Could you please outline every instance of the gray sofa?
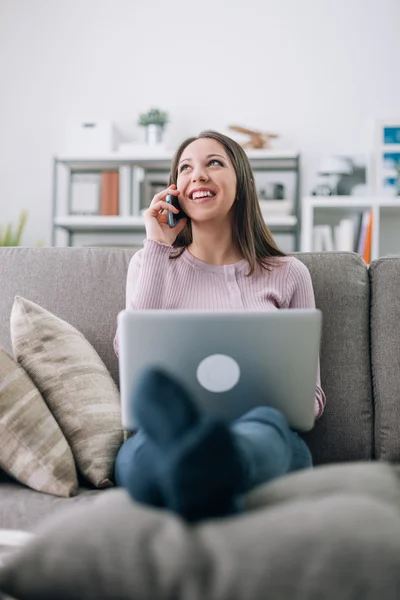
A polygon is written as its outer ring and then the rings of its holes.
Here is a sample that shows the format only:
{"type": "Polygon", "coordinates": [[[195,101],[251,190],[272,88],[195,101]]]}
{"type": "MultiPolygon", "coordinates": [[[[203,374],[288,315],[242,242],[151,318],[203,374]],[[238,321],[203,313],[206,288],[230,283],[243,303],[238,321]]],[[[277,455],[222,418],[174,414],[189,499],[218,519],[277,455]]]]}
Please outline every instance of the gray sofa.
{"type": "MultiPolygon", "coordinates": [[[[316,254],[297,254],[311,271],[317,306],[323,311],[323,334],[321,352],[321,378],[327,401],[325,413],[312,432],[306,437],[316,464],[377,459],[396,461],[400,458],[400,258],[383,258],[373,263],[369,269],[358,255],[350,253],[316,254]]],[[[124,306],[126,273],[133,251],[125,249],[79,248],[0,248],[0,345],[11,354],[9,319],[14,296],[19,294],[43,306],[79,329],[97,350],[113,377],[117,380],[117,362],[112,345],[118,311],[124,306]]],[[[1,473],[0,496],[0,528],[31,530],[44,517],[70,504],[87,502],[102,492],[81,488],[79,495],[67,500],[31,491],[1,473]]]]}
{"type": "MultiPolygon", "coordinates": [[[[0,571],[0,589],[21,600],[35,598],[122,598],[193,600],[256,600],[265,597],[288,599],[299,598],[353,599],[400,598],[400,469],[377,461],[400,462],[400,257],[379,259],[368,268],[358,255],[350,253],[296,255],[310,268],[317,304],[323,313],[323,334],[321,352],[321,382],[327,397],[326,412],[306,439],[317,465],[339,464],[289,476],[257,489],[245,499],[248,510],[243,517],[202,524],[194,530],[165,512],[134,505],[123,490],[96,491],[84,485],[76,497],[65,499],[33,492],[0,473],[0,528],[37,530],[33,547],[27,545],[14,567],[0,571]]],[[[124,249],[78,248],[1,248],[0,253],[0,345],[10,353],[9,318],[15,294],[38,303],[80,330],[96,349],[116,381],[117,363],[112,344],[118,311],[124,306],[126,272],[133,251],[124,249]]]]}
{"type": "MultiPolygon", "coordinates": [[[[369,269],[358,255],[350,253],[297,254],[309,269],[313,282],[317,306],[323,311],[323,333],[321,351],[321,382],[327,398],[325,413],[312,432],[306,437],[316,464],[377,459],[396,461],[400,458],[400,258],[384,258],[374,262],[369,269]]],[[[97,351],[115,380],[118,376],[117,363],[112,344],[118,311],[124,307],[126,273],[133,251],[125,249],[79,248],[0,248],[0,345],[12,354],[9,330],[9,319],[14,296],[21,295],[41,305],[73,325],[84,334],[97,351]]],[[[87,501],[99,492],[82,488],[79,495],[68,500],[37,493],[19,485],[2,473],[0,492],[0,527],[29,530],[50,513],[69,504],[87,501]]]]}

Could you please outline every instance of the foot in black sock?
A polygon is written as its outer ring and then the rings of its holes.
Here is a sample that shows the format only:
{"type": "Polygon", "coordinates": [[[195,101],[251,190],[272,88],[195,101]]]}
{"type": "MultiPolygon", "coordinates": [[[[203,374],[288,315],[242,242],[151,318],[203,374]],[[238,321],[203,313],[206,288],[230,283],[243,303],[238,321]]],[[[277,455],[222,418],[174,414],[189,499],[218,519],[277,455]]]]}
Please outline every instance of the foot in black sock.
{"type": "Polygon", "coordinates": [[[145,369],[136,380],[133,397],[135,416],[140,426],[156,444],[168,444],[179,437],[200,421],[200,412],[184,388],[167,374],[159,370],[153,369],[145,369]]]}
{"type": "Polygon", "coordinates": [[[235,502],[238,492],[241,488],[244,475],[242,464],[232,433],[226,425],[212,418],[204,417],[198,424],[177,440],[173,447],[164,455],[161,470],[161,479],[160,483],[166,507],[178,514],[188,521],[197,521],[208,518],[217,518],[236,513],[235,502]]]}
{"type": "Polygon", "coordinates": [[[225,516],[234,512],[234,499],[242,486],[243,472],[241,459],[233,435],[228,426],[211,417],[202,415],[184,388],[163,372],[153,369],[143,372],[137,381],[134,392],[135,415],[140,426],[156,450],[157,454],[149,475],[157,477],[165,507],[178,514],[190,522],[208,518],[225,516]]]}

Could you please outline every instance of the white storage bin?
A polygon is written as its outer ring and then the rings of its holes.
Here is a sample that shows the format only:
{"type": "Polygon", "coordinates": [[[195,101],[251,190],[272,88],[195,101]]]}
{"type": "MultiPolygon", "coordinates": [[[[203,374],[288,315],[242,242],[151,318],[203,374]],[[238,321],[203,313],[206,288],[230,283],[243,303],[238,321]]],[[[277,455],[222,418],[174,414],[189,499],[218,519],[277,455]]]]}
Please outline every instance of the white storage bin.
{"type": "Polygon", "coordinates": [[[88,154],[95,155],[107,154],[116,150],[118,144],[117,133],[114,124],[110,121],[89,121],[76,122],[67,124],[65,131],[63,149],[63,153],[80,156],[88,154]]]}

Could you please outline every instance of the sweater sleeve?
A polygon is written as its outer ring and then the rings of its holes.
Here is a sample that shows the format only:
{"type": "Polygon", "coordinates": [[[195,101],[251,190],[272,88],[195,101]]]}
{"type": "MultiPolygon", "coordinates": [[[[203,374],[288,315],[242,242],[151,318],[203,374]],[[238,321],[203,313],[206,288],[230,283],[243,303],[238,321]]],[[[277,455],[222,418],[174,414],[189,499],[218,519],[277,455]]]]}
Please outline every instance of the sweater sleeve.
{"type": "MultiPolygon", "coordinates": [[[[164,307],[164,300],[167,274],[171,252],[173,250],[172,246],[151,240],[145,240],[143,248],[133,255],[128,268],[126,284],[126,309],[135,310],[160,309],[164,307]]],[[[118,330],[114,338],[114,350],[117,357],[119,356],[118,347],[118,330]]]]}
{"type": "MultiPolygon", "coordinates": [[[[287,304],[288,308],[315,308],[315,299],[311,276],[308,269],[302,262],[294,257],[290,264],[288,276],[288,299],[287,304]]],[[[326,403],[326,397],[321,387],[320,378],[320,364],[318,360],[317,377],[315,399],[315,417],[318,419],[323,413],[326,403]]]]}

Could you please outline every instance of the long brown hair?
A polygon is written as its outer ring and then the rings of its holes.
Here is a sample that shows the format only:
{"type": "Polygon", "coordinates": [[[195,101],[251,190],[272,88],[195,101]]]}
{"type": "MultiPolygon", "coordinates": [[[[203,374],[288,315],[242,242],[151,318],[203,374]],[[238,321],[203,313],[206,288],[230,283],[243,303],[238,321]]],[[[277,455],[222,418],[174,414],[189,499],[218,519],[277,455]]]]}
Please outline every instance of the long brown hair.
{"type": "MultiPolygon", "coordinates": [[[[235,170],[237,182],[236,191],[236,198],[232,207],[233,215],[233,235],[243,256],[249,264],[248,276],[253,274],[257,265],[264,269],[268,270],[277,265],[276,257],[287,256],[277,246],[264,220],[254,185],[254,178],[248,158],[242,147],[235,141],[229,137],[215,131],[210,130],[201,132],[198,137],[190,137],[181,143],[172,160],[169,185],[177,184],[178,168],[181,156],[187,146],[198,139],[207,138],[214,139],[223,146],[235,170]]],[[[184,249],[192,243],[192,226],[189,218],[186,226],[174,242],[173,247],[183,251],[172,254],[171,258],[178,258],[183,253],[184,249]]]]}

